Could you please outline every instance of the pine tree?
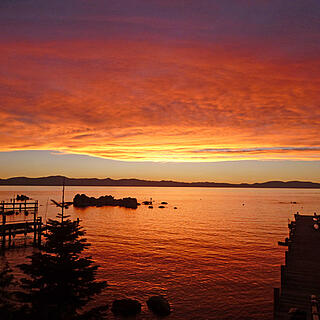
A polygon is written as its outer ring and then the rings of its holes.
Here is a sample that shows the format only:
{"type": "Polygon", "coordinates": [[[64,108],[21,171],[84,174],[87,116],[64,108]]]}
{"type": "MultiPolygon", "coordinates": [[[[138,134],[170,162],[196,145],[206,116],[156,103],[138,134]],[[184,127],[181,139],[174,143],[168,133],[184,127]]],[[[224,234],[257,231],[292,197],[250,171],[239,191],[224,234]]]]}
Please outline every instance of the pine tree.
{"type": "Polygon", "coordinates": [[[0,273],[0,318],[7,319],[10,314],[12,310],[11,297],[10,290],[9,288],[13,281],[13,276],[9,267],[7,263],[1,268],[0,273]]]}
{"type": "Polygon", "coordinates": [[[95,280],[98,266],[95,265],[91,257],[84,257],[82,253],[89,245],[83,236],[85,233],[79,223],[79,221],[72,221],[66,217],[60,215],[61,221],[50,219],[47,223],[47,233],[44,235],[46,239],[45,245],[39,252],[35,253],[30,257],[32,263],[20,265],[20,269],[28,276],[20,281],[23,291],[21,295],[21,300],[29,306],[28,313],[30,319],[55,320],[92,319],[102,319],[107,306],[96,307],[89,310],[84,307],[106,286],[105,282],[95,280]]]}
{"type": "Polygon", "coordinates": [[[0,319],[13,320],[20,319],[23,312],[23,308],[19,309],[16,306],[15,292],[13,291],[17,282],[14,281],[14,277],[8,263],[5,263],[0,270],[0,319]]]}

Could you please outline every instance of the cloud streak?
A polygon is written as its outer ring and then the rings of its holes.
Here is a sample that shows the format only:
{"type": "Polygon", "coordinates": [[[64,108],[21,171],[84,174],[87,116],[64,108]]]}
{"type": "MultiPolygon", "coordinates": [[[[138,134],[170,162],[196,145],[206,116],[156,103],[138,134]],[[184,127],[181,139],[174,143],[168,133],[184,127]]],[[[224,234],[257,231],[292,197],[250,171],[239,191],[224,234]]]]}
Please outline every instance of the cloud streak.
{"type": "Polygon", "coordinates": [[[316,151],[320,150],[320,147],[268,147],[264,148],[260,148],[240,149],[203,149],[194,151],[194,152],[198,152],[203,153],[201,152],[207,153],[205,152],[214,153],[249,153],[253,152],[254,153],[261,152],[280,151],[278,152],[295,151],[316,151]]]}
{"type": "Polygon", "coordinates": [[[169,51],[162,51],[162,46],[155,43],[81,43],[48,43],[32,48],[23,43],[4,47],[1,59],[7,61],[5,71],[9,76],[0,76],[2,104],[0,114],[2,125],[0,132],[4,138],[0,143],[1,150],[32,149],[53,149],[125,160],[145,159],[150,160],[213,161],[221,159],[208,150],[223,150],[241,146],[242,149],[262,148],[265,154],[259,156],[256,149],[256,158],[268,158],[268,150],[271,157],[278,156],[277,148],[289,144],[292,149],[282,149],[281,159],[285,153],[295,153],[298,159],[308,159],[317,156],[320,143],[318,133],[320,119],[318,87],[319,83],[319,63],[315,61],[303,61],[283,65],[283,61],[263,62],[253,56],[239,57],[237,52],[227,52],[222,48],[172,46],[169,51]],[[195,155],[194,149],[207,151],[205,155],[195,155]],[[18,52],[17,57],[12,58],[12,52],[18,52]],[[310,147],[315,154],[310,154],[310,147]],[[96,54],[97,47],[101,53],[96,54]]]}
{"type": "Polygon", "coordinates": [[[202,162],[251,159],[275,159],[314,160],[320,158],[320,104],[319,89],[320,85],[319,38],[320,33],[315,14],[320,9],[316,1],[308,1],[313,10],[302,9],[300,1],[282,2],[283,7],[272,1],[231,1],[227,6],[214,0],[184,7],[182,1],[136,1],[134,6],[127,1],[127,7],[112,1],[108,9],[98,0],[93,7],[84,1],[69,1],[64,9],[61,1],[50,3],[31,0],[27,2],[3,3],[0,15],[8,23],[0,40],[0,122],[0,151],[25,150],[59,150],[63,152],[91,155],[119,160],[194,161],[202,162]],[[43,24],[45,17],[51,23],[43,24]]]}

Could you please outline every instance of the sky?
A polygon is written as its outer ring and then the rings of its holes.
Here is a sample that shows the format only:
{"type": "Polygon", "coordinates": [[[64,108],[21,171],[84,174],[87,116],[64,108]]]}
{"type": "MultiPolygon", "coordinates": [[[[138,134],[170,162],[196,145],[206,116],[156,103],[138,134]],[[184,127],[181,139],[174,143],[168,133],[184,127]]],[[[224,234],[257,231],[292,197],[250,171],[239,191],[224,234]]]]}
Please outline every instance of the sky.
{"type": "Polygon", "coordinates": [[[65,174],[74,177],[94,177],[164,179],[191,181],[248,182],[274,180],[306,180],[320,182],[320,2],[316,0],[116,0],[0,0],[0,177],[65,174]]]}

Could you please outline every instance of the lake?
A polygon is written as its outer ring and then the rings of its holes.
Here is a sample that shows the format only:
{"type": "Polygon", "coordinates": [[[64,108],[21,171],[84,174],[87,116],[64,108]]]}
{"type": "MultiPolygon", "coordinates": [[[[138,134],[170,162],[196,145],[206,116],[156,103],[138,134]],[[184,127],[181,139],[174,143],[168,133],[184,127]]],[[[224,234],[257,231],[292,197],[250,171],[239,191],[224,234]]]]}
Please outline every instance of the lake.
{"type": "MultiPolygon", "coordinates": [[[[154,202],[154,210],[142,205],[137,210],[115,207],[106,207],[79,209],[71,207],[66,211],[73,218],[79,217],[87,232],[86,236],[92,245],[87,251],[100,266],[98,279],[106,280],[110,286],[96,300],[111,303],[115,298],[129,297],[139,300],[143,305],[142,314],[136,319],[156,319],[146,308],[145,301],[152,295],[164,294],[172,305],[173,313],[166,319],[229,319],[272,319],[273,301],[273,287],[280,287],[280,266],[284,261],[284,248],[277,246],[277,242],[284,239],[288,234],[288,219],[293,219],[293,214],[298,211],[303,214],[312,214],[320,209],[320,190],[312,189],[266,189],[131,187],[74,187],[66,187],[66,201],[71,201],[76,193],[84,193],[90,196],[111,195],[117,198],[130,196],[137,198],[139,202],[152,198],[154,202]],[[157,208],[163,200],[169,203],[164,209],[157,208]]],[[[17,194],[25,194],[40,202],[39,214],[45,219],[54,217],[60,211],[49,199],[61,200],[61,187],[0,186],[0,200],[12,198],[17,194]]],[[[33,248],[21,248],[8,251],[0,261],[8,260],[12,265],[25,261],[25,257],[32,252],[33,248]]],[[[17,215],[7,219],[17,219],[17,215]]],[[[109,310],[110,319],[114,318],[109,310]]]]}

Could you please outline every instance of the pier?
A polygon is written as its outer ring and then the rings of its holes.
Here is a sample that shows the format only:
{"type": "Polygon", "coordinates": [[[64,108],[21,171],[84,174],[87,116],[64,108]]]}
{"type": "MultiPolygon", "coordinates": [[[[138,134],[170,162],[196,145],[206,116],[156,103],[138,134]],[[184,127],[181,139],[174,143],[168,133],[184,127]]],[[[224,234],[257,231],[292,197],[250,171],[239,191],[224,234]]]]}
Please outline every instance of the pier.
{"type": "Polygon", "coordinates": [[[2,252],[13,247],[17,235],[23,235],[25,240],[30,233],[33,237],[33,246],[41,246],[41,239],[43,228],[42,217],[37,217],[38,211],[38,201],[31,200],[17,201],[13,199],[9,201],[2,201],[0,204],[0,216],[2,216],[2,222],[0,225],[0,236],[1,242],[0,249],[2,252]],[[23,220],[19,219],[11,221],[7,221],[7,217],[13,215],[18,217],[22,215],[27,216],[32,216],[32,218],[23,220]]]}
{"type": "Polygon", "coordinates": [[[320,320],[320,311],[319,307],[320,297],[320,231],[319,227],[320,221],[319,216],[310,216],[295,214],[295,221],[288,223],[289,231],[289,236],[285,243],[288,248],[285,254],[285,264],[281,266],[281,288],[274,288],[274,320],[289,320],[293,319],[310,320],[320,320]]]}
{"type": "Polygon", "coordinates": [[[38,212],[38,209],[39,205],[37,200],[27,200],[19,201],[15,199],[11,199],[10,201],[1,201],[0,204],[0,214],[3,215],[10,215],[24,213],[22,214],[28,215],[29,213],[33,214],[38,212]]]}

